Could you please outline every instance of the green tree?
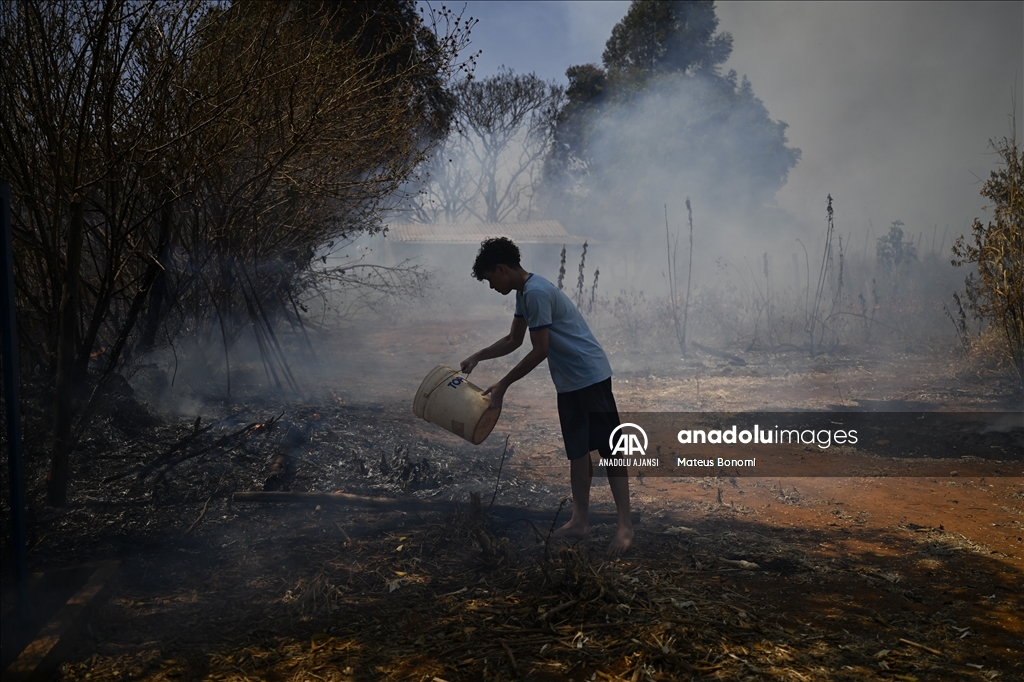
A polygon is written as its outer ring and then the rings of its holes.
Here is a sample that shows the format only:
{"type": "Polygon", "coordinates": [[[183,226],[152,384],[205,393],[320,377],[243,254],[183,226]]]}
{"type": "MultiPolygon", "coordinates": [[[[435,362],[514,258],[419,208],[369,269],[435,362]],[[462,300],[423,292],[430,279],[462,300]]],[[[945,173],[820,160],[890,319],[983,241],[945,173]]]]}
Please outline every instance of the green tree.
{"type": "Polygon", "coordinates": [[[713,2],[659,1],[635,2],[613,31],[603,56],[604,68],[585,64],[568,69],[567,101],[559,115],[553,149],[546,162],[545,174],[553,189],[551,206],[564,206],[587,223],[601,222],[603,216],[615,215],[614,207],[651,211],[683,190],[706,206],[757,207],[771,200],[799,159],[800,151],[787,146],[786,123],[773,120],[745,77],[741,81],[733,70],[722,76],[720,68],[732,51],[732,36],[717,32],[718,23],[713,2]]]}
{"type": "Polygon", "coordinates": [[[611,73],[614,80],[629,81],[642,80],[657,74],[674,73],[704,73],[717,74],[719,66],[727,60],[732,50],[732,36],[727,33],[715,33],[719,23],[712,1],[704,0],[690,2],[675,0],[634,2],[624,18],[614,27],[602,57],[605,67],[611,73]]]}

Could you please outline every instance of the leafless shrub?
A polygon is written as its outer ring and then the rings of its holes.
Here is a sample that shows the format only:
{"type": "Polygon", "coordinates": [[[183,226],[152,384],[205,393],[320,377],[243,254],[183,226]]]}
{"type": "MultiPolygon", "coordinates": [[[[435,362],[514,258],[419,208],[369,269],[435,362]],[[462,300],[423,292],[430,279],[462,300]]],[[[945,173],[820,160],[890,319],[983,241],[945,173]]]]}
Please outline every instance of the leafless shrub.
{"type": "Polygon", "coordinates": [[[648,298],[644,292],[634,289],[621,289],[613,299],[597,299],[595,303],[594,324],[600,326],[602,341],[612,349],[643,353],[658,352],[675,347],[675,337],[671,321],[671,314],[667,300],[648,298]]]}
{"type": "Polygon", "coordinates": [[[613,303],[612,313],[618,324],[617,332],[622,336],[628,348],[639,349],[641,341],[647,329],[647,317],[644,313],[647,307],[644,292],[633,290],[627,291],[623,289],[616,298],[613,303]]]}

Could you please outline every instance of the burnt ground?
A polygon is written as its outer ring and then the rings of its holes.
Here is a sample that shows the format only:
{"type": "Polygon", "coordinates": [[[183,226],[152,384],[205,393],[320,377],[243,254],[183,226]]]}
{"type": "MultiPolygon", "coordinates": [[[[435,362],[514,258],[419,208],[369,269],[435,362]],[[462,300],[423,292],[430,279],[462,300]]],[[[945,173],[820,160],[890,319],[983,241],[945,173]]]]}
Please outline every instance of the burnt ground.
{"type": "MultiPolygon", "coordinates": [[[[362,680],[595,679],[613,680],[736,679],[838,680],[1019,679],[1024,675],[1024,480],[1017,478],[650,478],[631,481],[637,533],[633,551],[618,560],[604,555],[613,526],[598,523],[588,539],[568,546],[547,535],[569,490],[552,389],[545,372],[536,372],[512,388],[494,434],[476,447],[412,416],[410,402],[422,376],[437,362],[453,364],[505,330],[422,325],[346,342],[360,360],[308,379],[305,400],[268,398],[264,388],[237,380],[232,403],[204,401],[182,417],[154,417],[145,373],[87,429],[74,460],[71,504],[62,510],[32,505],[30,565],[37,572],[117,557],[123,562],[58,679],[362,680]],[[308,504],[254,504],[232,501],[233,492],[263,489],[272,455],[285,451],[294,463],[283,484],[294,491],[335,491],[431,502],[421,510],[390,511],[308,504]],[[496,513],[485,514],[497,484],[496,513]]],[[[710,356],[635,355],[619,351],[612,356],[620,411],[812,409],[874,405],[943,411],[1020,410],[1021,394],[1001,375],[965,370],[960,359],[933,354],[882,356],[745,355],[745,367],[710,356]]],[[[481,366],[471,379],[485,385],[516,359],[481,366]]],[[[595,478],[594,510],[613,510],[607,484],[595,478]]],[[[32,499],[39,499],[45,469],[38,458],[30,468],[32,499]]]]}

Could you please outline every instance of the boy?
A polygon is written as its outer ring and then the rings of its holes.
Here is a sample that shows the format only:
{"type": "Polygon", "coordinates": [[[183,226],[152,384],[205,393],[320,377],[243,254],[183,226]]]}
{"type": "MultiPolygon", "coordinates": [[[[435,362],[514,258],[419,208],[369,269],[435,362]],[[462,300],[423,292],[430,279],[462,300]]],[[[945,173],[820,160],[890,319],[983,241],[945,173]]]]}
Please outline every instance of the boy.
{"type": "MultiPolygon", "coordinates": [[[[504,296],[516,290],[516,310],[509,334],[461,362],[461,370],[468,375],[480,361],[508,355],[521,346],[528,329],[533,348],[507,375],[484,391],[490,398],[492,409],[500,409],[505,392],[511,384],[525,376],[546,358],[558,396],[558,411],[566,452],[569,459],[573,507],[571,519],[554,533],[556,537],[583,538],[589,531],[588,509],[592,472],[590,452],[596,449],[605,457],[610,457],[609,437],[619,421],[611,386],[611,369],[607,357],[578,310],[565,294],[544,278],[528,272],[521,267],[519,250],[510,239],[502,237],[483,240],[471,273],[480,281],[487,280],[491,288],[504,296]]],[[[608,549],[609,554],[616,556],[628,550],[634,536],[630,516],[628,476],[625,467],[607,468],[609,482],[617,510],[618,527],[608,549]]]]}

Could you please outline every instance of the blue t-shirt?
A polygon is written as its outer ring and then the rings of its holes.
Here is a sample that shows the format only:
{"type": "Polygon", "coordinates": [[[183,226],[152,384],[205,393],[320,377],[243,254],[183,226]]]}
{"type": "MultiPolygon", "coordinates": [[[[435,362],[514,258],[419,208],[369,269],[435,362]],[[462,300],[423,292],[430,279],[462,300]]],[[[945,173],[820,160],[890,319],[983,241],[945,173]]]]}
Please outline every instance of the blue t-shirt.
{"type": "Polygon", "coordinates": [[[595,338],[579,311],[566,294],[555,287],[550,281],[531,273],[527,279],[523,291],[517,291],[515,316],[525,318],[529,329],[533,331],[544,328],[549,329],[548,364],[551,376],[557,392],[562,393],[578,390],[605,380],[612,376],[610,364],[604,351],[595,338]]]}

